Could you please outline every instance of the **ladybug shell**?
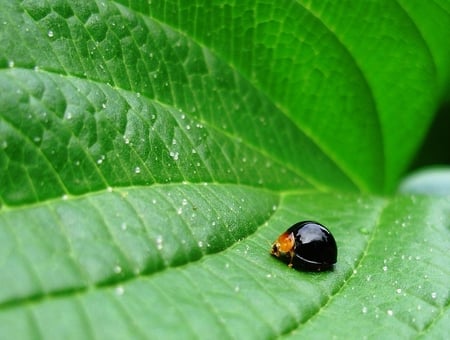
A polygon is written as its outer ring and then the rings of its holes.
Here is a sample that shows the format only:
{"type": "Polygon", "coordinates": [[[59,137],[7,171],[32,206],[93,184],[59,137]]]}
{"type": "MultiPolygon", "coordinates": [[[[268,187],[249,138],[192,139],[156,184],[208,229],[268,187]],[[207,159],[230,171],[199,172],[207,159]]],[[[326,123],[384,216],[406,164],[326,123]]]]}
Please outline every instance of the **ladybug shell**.
{"type": "Polygon", "coordinates": [[[295,241],[294,252],[294,256],[292,260],[292,265],[294,268],[312,271],[320,271],[332,269],[337,260],[337,246],[334,237],[328,229],[320,223],[312,221],[303,221],[295,224],[288,229],[287,229],[286,233],[293,233],[295,241]]]}

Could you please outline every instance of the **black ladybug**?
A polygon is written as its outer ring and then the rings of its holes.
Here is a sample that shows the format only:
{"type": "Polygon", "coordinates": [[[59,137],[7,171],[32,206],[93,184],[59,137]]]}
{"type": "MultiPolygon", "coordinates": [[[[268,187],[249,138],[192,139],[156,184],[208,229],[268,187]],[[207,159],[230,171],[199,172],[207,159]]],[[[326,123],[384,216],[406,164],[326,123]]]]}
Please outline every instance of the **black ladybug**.
{"type": "Polygon", "coordinates": [[[303,221],[295,224],[282,233],[272,245],[271,254],[288,262],[288,266],[298,269],[310,271],[318,271],[331,270],[337,259],[337,246],[334,237],[326,227],[318,222],[310,221],[303,221]]]}

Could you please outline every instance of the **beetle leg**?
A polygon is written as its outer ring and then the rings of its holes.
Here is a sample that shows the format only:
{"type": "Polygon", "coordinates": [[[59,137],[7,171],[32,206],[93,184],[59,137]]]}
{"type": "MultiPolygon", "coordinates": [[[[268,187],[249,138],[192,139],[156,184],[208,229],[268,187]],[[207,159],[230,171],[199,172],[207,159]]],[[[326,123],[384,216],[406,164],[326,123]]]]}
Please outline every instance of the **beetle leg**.
{"type": "Polygon", "coordinates": [[[290,255],[290,261],[288,265],[288,267],[292,268],[293,264],[292,262],[293,262],[294,255],[295,255],[294,251],[291,250],[289,253],[290,255]]]}

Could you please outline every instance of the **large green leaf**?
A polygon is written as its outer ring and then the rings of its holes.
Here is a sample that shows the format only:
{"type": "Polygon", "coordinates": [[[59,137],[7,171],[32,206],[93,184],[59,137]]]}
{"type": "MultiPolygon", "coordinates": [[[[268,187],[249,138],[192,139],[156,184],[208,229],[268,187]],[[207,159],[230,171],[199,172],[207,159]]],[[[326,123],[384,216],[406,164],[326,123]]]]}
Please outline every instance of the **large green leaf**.
{"type": "Polygon", "coordinates": [[[0,278],[0,338],[253,338],[268,338],[282,335],[302,337],[378,337],[389,334],[443,338],[449,333],[449,262],[450,198],[374,195],[391,192],[425,134],[439,101],[447,96],[449,68],[450,2],[439,1],[415,7],[410,2],[296,1],[176,1],[3,1],[0,12],[0,278]],[[270,244],[285,228],[302,219],[315,219],[329,226],[338,242],[339,256],[334,272],[305,273],[292,270],[269,255],[270,244]],[[428,21],[419,14],[432,13],[428,21]]]}
{"type": "Polygon", "coordinates": [[[0,317],[0,338],[11,338],[38,336],[45,338],[59,338],[63,335],[74,338],[198,337],[203,338],[266,338],[281,335],[363,337],[390,333],[393,329],[400,337],[437,334],[443,339],[448,332],[449,275],[448,244],[450,199],[433,199],[406,197],[391,200],[358,196],[295,192],[278,195],[266,190],[246,188],[238,185],[198,185],[186,184],[113,191],[4,212],[1,219],[2,259],[2,283],[0,317]],[[314,274],[295,271],[268,255],[269,245],[282,229],[298,219],[319,219],[331,227],[339,246],[338,264],[333,272],[314,274]]]}

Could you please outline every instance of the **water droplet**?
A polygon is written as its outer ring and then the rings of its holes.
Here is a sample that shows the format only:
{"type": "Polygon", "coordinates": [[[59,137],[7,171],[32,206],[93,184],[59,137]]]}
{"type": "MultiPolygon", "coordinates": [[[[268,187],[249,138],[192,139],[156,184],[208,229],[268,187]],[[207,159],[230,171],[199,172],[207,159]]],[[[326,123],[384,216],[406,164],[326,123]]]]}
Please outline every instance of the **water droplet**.
{"type": "Polygon", "coordinates": [[[177,214],[180,215],[181,215],[183,211],[182,207],[179,207],[177,210],[177,214]]]}
{"type": "Polygon", "coordinates": [[[157,203],[156,199],[152,199],[152,203],[155,204],[157,203]]]}
{"type": "Polygon", "coordinates": [[[203,242],[202,241],[198,241],[198,247],[202,248],[203,246],[203,242]]]}
{"type": "Polygon", "coordinates": [[[170,155],[175,161],[178,160],[179,156],[179,153],[178,152],[170,151],[170,155]]]}
{"type": "Polygon", "coordinates": [[[105,155],[101,155],[99,159],[97,160],[97,164],[100,164],[98,165],[102,164],[106,157],[105,155]]]}
{"type": "Polygon", "coordinates": [[[236,285],[234,289],[234,290],[237,294],[240,290],[240,289],[239,285],[236,285]]]}
{"type": "Polygon", "coordinates": [[[402,289],[398,288],[399,289],[396,289],[397,294],[401,294],[402,293],[402,289]]]}
{"type": "Polygon", "coordinates": [[[361,228],[359,229],[360,233],[366,235],[370,233],[368,229],[363,227],[364,228],[361,228]]]}
{"type": "Polygon", "coordinates": [[[116,286],[115,291],[116,295],[119,295],[120,296],[124,294],[124,290],[125,291],[123,286],[119,285],[120,286],[116,286]]]}
{"type": "Polygon", "coordinates": [[[15,65],[14,61],[13,60],[9,60],[8,62],[8,66],[9,68],[13,68],[15,65]]]}
{"type": "Polygon", "coordinates": [[[182,199],[182,205],[185,206],[189,203],[188,202],[187,199],[182,199]]]}
{"type": "Polygon", "coordinates": [[[362,309],[362,313],[365,314],[366,314],[368,310],[366,306],[363,306],[362,309]]]}
{"type": "Polygon", "coordinates": [[[159,250],[163,249],[163,237],[160,235],[158,235],[156,239],[157,249],[159,250]]]}
{"type": "Polygon", "coordinates": [[[119,274],[122,272],[122,267],[118,265],[115,265],[113,271],[114,269],[114,273],[119,274]]]}
{"type": "Polygon", "coordinates": [[[107,192],[112,192],[113,190],[113,188],[109,186],[106,188],[107,192]]]}
{"type": "Polygon", "coordinates": [[[437,297],[437,293],[436,292],[432,292],[431,295],[432,299],[436,299],[437,297]]]}
{"type": "Polygon", "coordinates": [[[121,229],[125,231],[127,228],[127,223],[126,222],[122,222],[121,227],[121,229]]]}
{"type": "Polygon", "coordinates": [[[135,167],[134,171],[136,174],[140,174],[141,172],[141,170],[139,166],[135,167]]]}
{"type": "Polygon", "coordinates": [[[387,310],[387,314],[390,316],[394,316],[392,315],[394,314],[392,310],[387,310]]]}
{"type": "Polygon", "coordinates": [[[67,194],[63,194],[65,195],[62,195],[62,200],[64,200],[64,201],[68,199],[68,195],[67,194]]]}
{"type": "Polygon", "coordinates": [[[388,269],[388,267],[387,266],[383,266],[383,270],[385,273],[388,269]]]}
{"type": "Polygon", "coordinates": [[[48,37],[52,38],[53,36],[54,38],[54,32],[51,30],[50,29],[47,33],[48,37]]]}

